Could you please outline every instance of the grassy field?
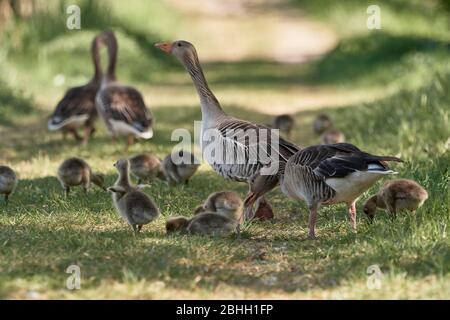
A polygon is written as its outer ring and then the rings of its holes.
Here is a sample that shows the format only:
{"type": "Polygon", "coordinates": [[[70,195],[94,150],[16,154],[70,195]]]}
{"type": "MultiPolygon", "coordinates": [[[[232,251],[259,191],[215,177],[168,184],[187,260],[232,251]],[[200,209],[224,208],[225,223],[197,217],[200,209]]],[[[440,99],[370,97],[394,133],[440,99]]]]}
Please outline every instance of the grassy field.
{"type": "MultiPolygon", "coordinates": [[[[319,112],[328,112],[350,142],[371,153],[400,156],[406,162],[395,166],[400,176],[417,180],[429,191],[430,198],[415,216],[400,216],[394,222],[381,212],[372,224],[368,224],[361,211],[362,202],[381,185],[382,181],[363,196],[358,204],[358,233],[351,232],[344,206],[323,207],[318,219],[318,241],[306,241],[308,212],[305,205],[288,199],[277,189],[268,196],[277,216],[271,221],[246,223],[241,240],[165,234],[165,218],[176,215],[191,215],[194,208],[213,191],[232,189],[245,196],[246,185],[223,180],[204,163],[189,185],[171,188],[156,180],[147,191],[161,208],[162,218],[144,228],[144,232],[136,237],[113,209],[111,195],[93,187],[87,195],[77,189],[67,200],[55,176],[58,165],[69,156],[84,156],[94,169],[107,173],[107,183],[112,184],[117,176],[112,165],[118,158],[149,151],[164,157],[176,143],[170,141],[171,131],[177,128],[193,129],[193,121],[202,119],[197,98],[189,77],[173,58],[162,55],[151,47],[156,41],[189,37],[189,28],[199,22],[200,14],[187,14],[177,6],[177,0],[148,2],[128,0],[126,5],[118,1],[81,1],[83,28],[79,32],[65,29],[65,16],[57,0],[40,14],[23,21],[10,21],[3,26],[0,54],[0,163],[10,165],[19,173],[21,180],[8,208],[0,201],[0,298],[148,298],[152,299],[233,298],[316,298],[325,299],[450,298],[450,64],[450,35],[448,15],[435,1],[381,1],[382,30],[366,30],[367,4],[360,1],[290,1],[269,9],[279,16],[309,17],[337,34],[338,46],[319,58],[304,64],[286,64],[258,57],[241,61],[207,60],[203,66],[211,87],[228,113],[251,121],[265,123],[280,110],[295,113],[297,125],[292,141],[302,146],[319,143],[321,139],[313,134],[311,122],[319,112]],[[156,119],[154,139],[134,145],[126,154],[123,144],[112,145],[100,121],[95,137],[86,148],[46,131],[46,120],[66,88],[87,81],[92,73],[88,48],[92,37],[103,28],[113,28],[119,39],[118,78],[141,89],[156,119]],[[81,290],[66,289],[66,268],[74,263],[81,268],[81,290]],[[380,289],[369,289],[367,267],[377,264],[383,273],[380,289]],[[111,6],[110,15],[101,9],[107,4],[111,6]]],[[[207,37],[220,36],[197,27],[194,39],[201,59],[219,49],[208,46],[207,37]]],[[[264,44],[245,37],[259,27],[248,22],[235,43],[246,41],[258,48],[274,45],[269,38],[264,44]]]]}

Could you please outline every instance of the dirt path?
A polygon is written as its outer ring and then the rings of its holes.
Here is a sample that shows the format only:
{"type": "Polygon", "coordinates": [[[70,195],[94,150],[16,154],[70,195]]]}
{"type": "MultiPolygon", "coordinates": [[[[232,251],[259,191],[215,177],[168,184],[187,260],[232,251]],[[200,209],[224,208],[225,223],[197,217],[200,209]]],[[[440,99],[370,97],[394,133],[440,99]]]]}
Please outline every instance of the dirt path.
{"type": "Polygon", "coordinates": [[[216,0],[212,1],[204,0],[168,0],[169,4],[183,15],[187,17],[189,22],[177,31],[181,38],[191,39],[202,46],[202,61],[236,61],[256,59],[265,59],[285,63],[303,63],[320,56],[335,47],[337,40],[335,33],[326,26],[304,16],[301,11],[294,9],[282,0],[216,0]]]}

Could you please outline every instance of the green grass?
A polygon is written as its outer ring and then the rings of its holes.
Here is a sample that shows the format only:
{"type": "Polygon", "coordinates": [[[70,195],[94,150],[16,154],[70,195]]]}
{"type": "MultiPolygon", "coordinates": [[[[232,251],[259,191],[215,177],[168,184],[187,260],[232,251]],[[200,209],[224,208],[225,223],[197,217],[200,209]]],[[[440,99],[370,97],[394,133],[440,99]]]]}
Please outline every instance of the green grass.
{"type": "Polygon", "coordinates": [[[318,220],[318,241],[306,241],[308,212],[305,204],[289,200],[277,189],[268,196],[276,214],[274,221],[246,223],[241,241],[181,235],[165,235],[165,218],[175,215],[191,215],[194,208],[213,191],[232,189],[245,196],[246,185],[224,180],[204,164],[188,186],[170,188],[157,180],[146,191],[160,207],[163,216],[136,237],[114,210],[110,195],[94,187],[86,195],[78,189],[66,200],[55,176],[58,165],[67,157],[76,155],[85,158],[93,168],[106,174],[108,186],[114,182],[116,174],[112,165],[118,158],[142,152],[152,152],[164,157],[176,143],[169,140],[173,128],[186,128],[193,132],[193,121],[202,119],[196,96],[189,78],[173,58],[160,56],[150,47],[153,41],[176,37],[169,28],[174,19],[190,19],[156,1],[146,4],[139,1],[126,6],[114,1],[111,15],[102,18],[98,12],[91,12],[86,21],[90,27],[76,33],[65,30],[48,30],[60,17],[49,9],[52,19],[37,20],[35,29],[30,21],[19,21],[17,35],[6,34],[10,42],[1,49],[0,64],[4,70],[0,84],[0,162],[11,165],[20,175],[21,180],[7,207],[0,201],[0,298],[322,298],[326,299],[399,298],[449,298],[450,286],[450,106],[450,80],[448,34],[441,24],[446,15],[432,8],[422,11],[419,0],[405,6],[399,14],[387,7],[386,29],[376,33],[350,27],[346,23],[361,6],[351,1],[344,9],[332,8],[325,11],[305,3],[300,7],[333,26],[342,26],[342,39],[337,48],[317,61],[306,65],[285,65],[268,61],[215,62],[205,65],[205,73],[226,111],[241,118],[263,123],[271,119],[258,108],[269,100],[295,107],[298,92],[311,91],[319,95],[325,90],[345,94],[359,92],[366,96],[365,102],[334,103],[330,108],[318,107],[296,113],[297,128],[292,140],[302,146],[319,143],[320,139],[312,132],[312,121],[319,112],[328,112],[350,142],[369,152],[400,156],[406,163],[393,166],[400,176],[417,180],[429,191],[430,197],[415,216],[404,215],[393,221],[380,211],[373,224],[368,224],[361,211],[362,202],[384,182],[379,183],[363,195],[358,204],[358,233],[351,232],[343,205],[323,207],[318,220]],[[91,73],[88,46],[94,34],[104,27],[115,29],[119,39],[119,79],[142,90],[156,117],[155,138],[132,147],[129,153],[125,153],[123,144],[112,145],[100,122],[95,137],[85,149],[71,141],[61,142],[61,135],[46,132],[45,120],[66,87],[86,81],[91,73]],[[66,268],[72,264],[79,265],[82,273],[81,290],[66,290],[66,268]],[[368,266],[378,264],[383,273],[381,290],[369,290],[366,285],[368,266]],[[64,74],[66,81],[61,87],[52,84],[57,74],[64,74]],[[157,12],[156,19],[140,19],[148,9],[157,12]],[[406,18],[419,22],[406,29],[406,18]],[[35,43],[24,44],[24,39],[32,39],[35,43]],[[382,93],[371,95],[373,87],[382,93]]]}

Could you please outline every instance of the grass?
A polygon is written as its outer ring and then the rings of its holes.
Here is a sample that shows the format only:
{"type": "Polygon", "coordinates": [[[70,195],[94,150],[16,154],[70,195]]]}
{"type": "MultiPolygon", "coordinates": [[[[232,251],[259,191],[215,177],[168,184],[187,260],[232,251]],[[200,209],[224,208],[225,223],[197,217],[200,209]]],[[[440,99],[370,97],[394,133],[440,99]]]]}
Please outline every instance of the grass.
{"type": "MultiPolygon", "coordinates": [[[[214,239],[196,236],[165,235],[164,220],[173,215],[190,215],[194,208],[213,191],[231,189],[245,195],[247,186],[222,179],[204,164],[189,185],[171,188],[158,181],[147,190],[161,209],[163,217],[144,228],[144,232],[136,238],[115,211],[109,194],[93,187],[86,196],[78,189],[66,200],[55,175],[58,166],[66,157],[77,155],[86,158],[93,168],[107,174],[107,185],[114,183],[116,173],[112,164],[118,158],[142,152],[154,152],[160,156],[166,155],[176,143],[169,140],[173,128],[186,128],[193,132],[193,121],[201,118],[196,95],[188,76],[170,57],[158,56],[149,44],[164,37],[174,37],[166,29],[172,19],[189,19],[153,0],[149,5],[137,2],[125,7],[114,1],[110,17],[100,19],[92,12],[97,24],[78,33],[58,30],[52,36],[31,28],[28,21],[16,22],[22,26],[11,45],[2,48],[0,64],[4,70],[0,87],[0,162],[11,165],[20,175],[21,180],[8,208],[0,201],[0,298],[320,298],[324,299],[423,298],[448,299],[450,290],[450,248],[449,237],[450,209],[450,79],[448,39],[445,29],[435,29],[446,15],[435,11],[417,11],[418,1],[406,6],[396,20],[388,18],[385,31],[363,35],[364,29],[351,30],[342,20],[345,12],[339,8],[320,10],[300,2],[308,13],[334,26],[342,26],[341,40],[337,48],[315,62],[299,66],[287,65],[261,60],[206,63],[205,73],[227,112],[242,118],[264,123],[270,120],[264,105],[286,105],[293,109],[306,91],[319,96],[324,92],[337,92],[344,95],[360,92],[366,97],[363,102],[341,101],[296,112],[297,129],[292,140],[302,146],[319,143],[319,138],[312,133],[312,121],[319,112],[328,112],[350,142],[370,152],[401,156],[406,163],[394,166],[400,176],[417,180],[429,191],[430,198],[415,216],[400,216],[393,222],[381,211],[370,226],[361,213],[361,204],[382,182],[363,195],[358,204],[358,233],[350,231],[344,206],[324,207],[319,216],[317,241],[307,241],[307,210],[305,205],[288,199],[277,189],[268,196],[277,215],[273,221],[248,223],[244,229],[242,241],[236,242],[233,237],[214,239]],[[67,87],[87,80],[91,70],[87,48],[93,35],[106,26],[117,31],[120,46],[118,75],[123,81],[137,86],[144,94],[156,117],[155,138],[136,144],[126,155],[122,144],[112,145],[100,123],[95,137],[85,149],[70,141],[61,144],[61,135],[48,133],[45,128],[45,119],[67,87]],[[72,264],[81,266],[81,290],[66,290],[67,267],[72,264]],[[368,290],[367,267],[378,264],[384,274],[380,290],[368,290]],[[134,13],[141,18],[146,10],[156,10],[158,19],[141,24],[130,18],[134,13]],[[53,84],[58,74],[65,75],[63,87],[53,84]],[[406,18],[421,22],[405,29],[406,18]],[[34,39],[26,50],[22,39],[34,39]]],[[[359,10],[359,5],[349,2],[347,15],[359,10]]]]}

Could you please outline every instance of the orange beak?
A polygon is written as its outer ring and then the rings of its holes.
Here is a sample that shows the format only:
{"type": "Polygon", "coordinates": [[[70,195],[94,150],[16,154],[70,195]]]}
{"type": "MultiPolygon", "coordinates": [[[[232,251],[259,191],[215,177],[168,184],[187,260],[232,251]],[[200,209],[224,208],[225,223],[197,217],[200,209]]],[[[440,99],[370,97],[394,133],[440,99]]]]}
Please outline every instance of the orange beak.
{"type": "Polygon", "coordinates": [[[156,43],[158,44],[153,45],[157,48],[163,51],[163,52],[170,53],[171,53],[172,49],[172,44],[170,43],[156,43]]]}

